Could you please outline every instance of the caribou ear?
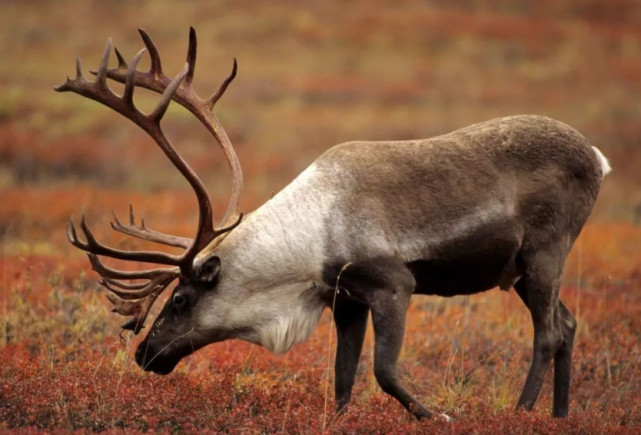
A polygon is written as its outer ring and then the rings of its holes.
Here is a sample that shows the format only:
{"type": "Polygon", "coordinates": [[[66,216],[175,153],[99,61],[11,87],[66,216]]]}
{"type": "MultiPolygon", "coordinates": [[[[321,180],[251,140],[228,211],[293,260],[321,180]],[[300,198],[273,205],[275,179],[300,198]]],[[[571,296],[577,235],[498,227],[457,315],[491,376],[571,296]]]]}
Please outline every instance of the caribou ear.
{"type": "Polygon", "coordinates": [[[197,279],[201,282],[210,284],[215,282],[219,274],[221,266],[220,260],[218,256],[213,256],[206,261],[206,262],[202,264],[199,270],[197,279]]]}

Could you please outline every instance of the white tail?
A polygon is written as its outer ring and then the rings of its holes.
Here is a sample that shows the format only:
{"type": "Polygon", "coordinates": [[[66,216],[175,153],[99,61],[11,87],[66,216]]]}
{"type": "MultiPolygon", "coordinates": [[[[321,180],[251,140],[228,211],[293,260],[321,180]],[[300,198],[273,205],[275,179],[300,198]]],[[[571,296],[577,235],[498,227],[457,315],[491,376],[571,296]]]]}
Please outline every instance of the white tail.
{"type": "Polygon", "coordinates": [[[600,163],[602,171],[602,176],[604,177],[609,173],[610,173],[612,169],[607,158],[605,157],[599,149],[593,146],[592,147],[600,163]]]}

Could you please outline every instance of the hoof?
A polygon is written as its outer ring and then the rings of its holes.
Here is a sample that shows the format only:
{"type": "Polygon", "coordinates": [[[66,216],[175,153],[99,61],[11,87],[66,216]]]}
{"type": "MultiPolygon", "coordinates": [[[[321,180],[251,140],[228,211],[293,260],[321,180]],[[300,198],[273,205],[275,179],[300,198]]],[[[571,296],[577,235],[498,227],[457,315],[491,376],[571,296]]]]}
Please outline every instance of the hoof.
{"type": "Polygon", "coordinates": [[[456,420],[448,415],[444,413],[440,413],[436,415],[436,418],[443,421],[447,423],[451,423],[456,422],[456,420]]]}

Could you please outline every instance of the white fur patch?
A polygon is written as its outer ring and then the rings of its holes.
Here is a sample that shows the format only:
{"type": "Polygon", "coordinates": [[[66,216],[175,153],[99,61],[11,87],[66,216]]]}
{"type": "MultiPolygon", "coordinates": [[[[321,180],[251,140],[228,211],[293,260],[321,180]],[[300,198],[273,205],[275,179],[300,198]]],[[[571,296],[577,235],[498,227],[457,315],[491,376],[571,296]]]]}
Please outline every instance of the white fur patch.
{"type": "Polygon", "coordinates": [[[607,158],[603,155],[599,149],[593,146],[592,147],[600,163],[603,177],[609,173],[610,173],[612,169],[607,158]]]}
{"type": "MultiPolygon", "coordinates": [[[[331,204],[334,200],[333,192],[318,187],[317,167],[313,163],[291,183],[261,207],[249,215],[216,249],[216,254],[221,258],[223,274],[227,271],[235,276],[236,285],[255,288],[267,288],[292,282],[317,281],[321,274],[324,257],[324,244],[325,222],[332,210],[331,204]]],[[[199,253],[193,263],[197,266],[201,264],[212,254],[205,249],[199,253]]]]}
{"type": "Polygon", "coordinates": [[[306,307],[300,304],[285,314],[275,316],[274,319],[265,324],[258,326],[257,330],[258,334],[258,342],[272,352],[276,354],[281,354],[290,350],[294,345],[306,340],[315,328],[323,309],[322,305],[306,307]]]}
{"type": "MultiPolygon", "coordinates": [[[[199,327],[205,330],[248,329],[252,332],[236,337],[262,345],[274,353],[284,353],[296,344],[306,339],[314,329],[324,306],[313,292],[308,293],[315,282],[321,282],[324,257],[324,247],[325,222],[333,209],[331,205],[334,200],[333,191],[317,185],[320,177],[316,165],[312,164],[288,186],[249,216],[216,247],[215,254],[221,259],[221,269],[216,290],[204,300],[198,321],[199,327]]],[[[193,262],[197,265],[201,264],[213,253],[203,250],[193,262]]]]}

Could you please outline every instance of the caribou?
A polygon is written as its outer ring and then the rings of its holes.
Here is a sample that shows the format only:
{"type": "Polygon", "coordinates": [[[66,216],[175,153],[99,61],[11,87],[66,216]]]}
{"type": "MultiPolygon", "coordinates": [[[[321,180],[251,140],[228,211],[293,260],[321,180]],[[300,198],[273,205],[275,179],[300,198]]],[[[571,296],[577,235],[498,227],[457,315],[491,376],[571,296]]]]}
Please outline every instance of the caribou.
{"type": "Polygon", "coordinates": [[[331,308],[338,336],[335,364],[335,396],[339,413],[350,400],[369,315],[374,327],[374,374],[381,388],[419,419],[436,416],[410,394],[399,379],[396,368],[403,341],[407,309],[413,295],[463,296],[498,288],[506,291],[513,288],[530,312],[534,328],[533,356],[517,408],[533,409],[552,359],[554,363],[553,416],[568,416],[572,350],[577,321],[559,298],[561,277],[567,255],[592,210],[603,178],[611,169],[605,156],[572,127],[546,117],[531,115],[510,116],[486,121],[429,139],[394,141],[354,141],[331,147],[281,191],[246,217],[238,209],[243,184],[241,167],[231,142],[212,110],[238,72],[235,58],[231,74],[209,98],[201,98],[193,88],[197,46],[196,32],[191,27],[186,64],[173,79],[164,74],[156,45],[144,30],[140,30],[144,46],[128,64],[116,48],[118,67],[108,67],[113,42],[109,39],[93,81],[85,78],[78,58],[76,76],[54,89],[58,91],[71,91],[110,107],[139,126],[152,138],[194,190],[199,209],[197,230],[193,239],[163,233],[136,222],[131,208],[129,223],[113,218],[112,229],[128,236],[183,249],[179,256],[161,251],[124,251],[98,242],[82,215],[79,231],[71,218],[66,232],[72,245],[86,252],[117,313],[132,317],[122,327],[139,334],[154,300],[177,279],[178,283],[135,353],[135,361],[145,370],[168,375],[182,358],[211,343],[236,338],[263,346],[275,353],[284,353],[310,335],[325,307],[331,308]],[[221,146],[233,176],[231,199],[219,224],[215,226],[210,200],[203,183],[166,137],[160,124],[171,100],[189,110],[221,146]],[[162,94],[154,110],[147,115],[134,106],[133,93],[138,86],[162,94]],[[105,264],[101,257],[157,265],[145,270],[120,270],[105,264]],[[152,61],[148,72],[136,68],[145,51],[152,61]],[[121,96],[110,90],[107,79],[125,84],[121,96]]]}

